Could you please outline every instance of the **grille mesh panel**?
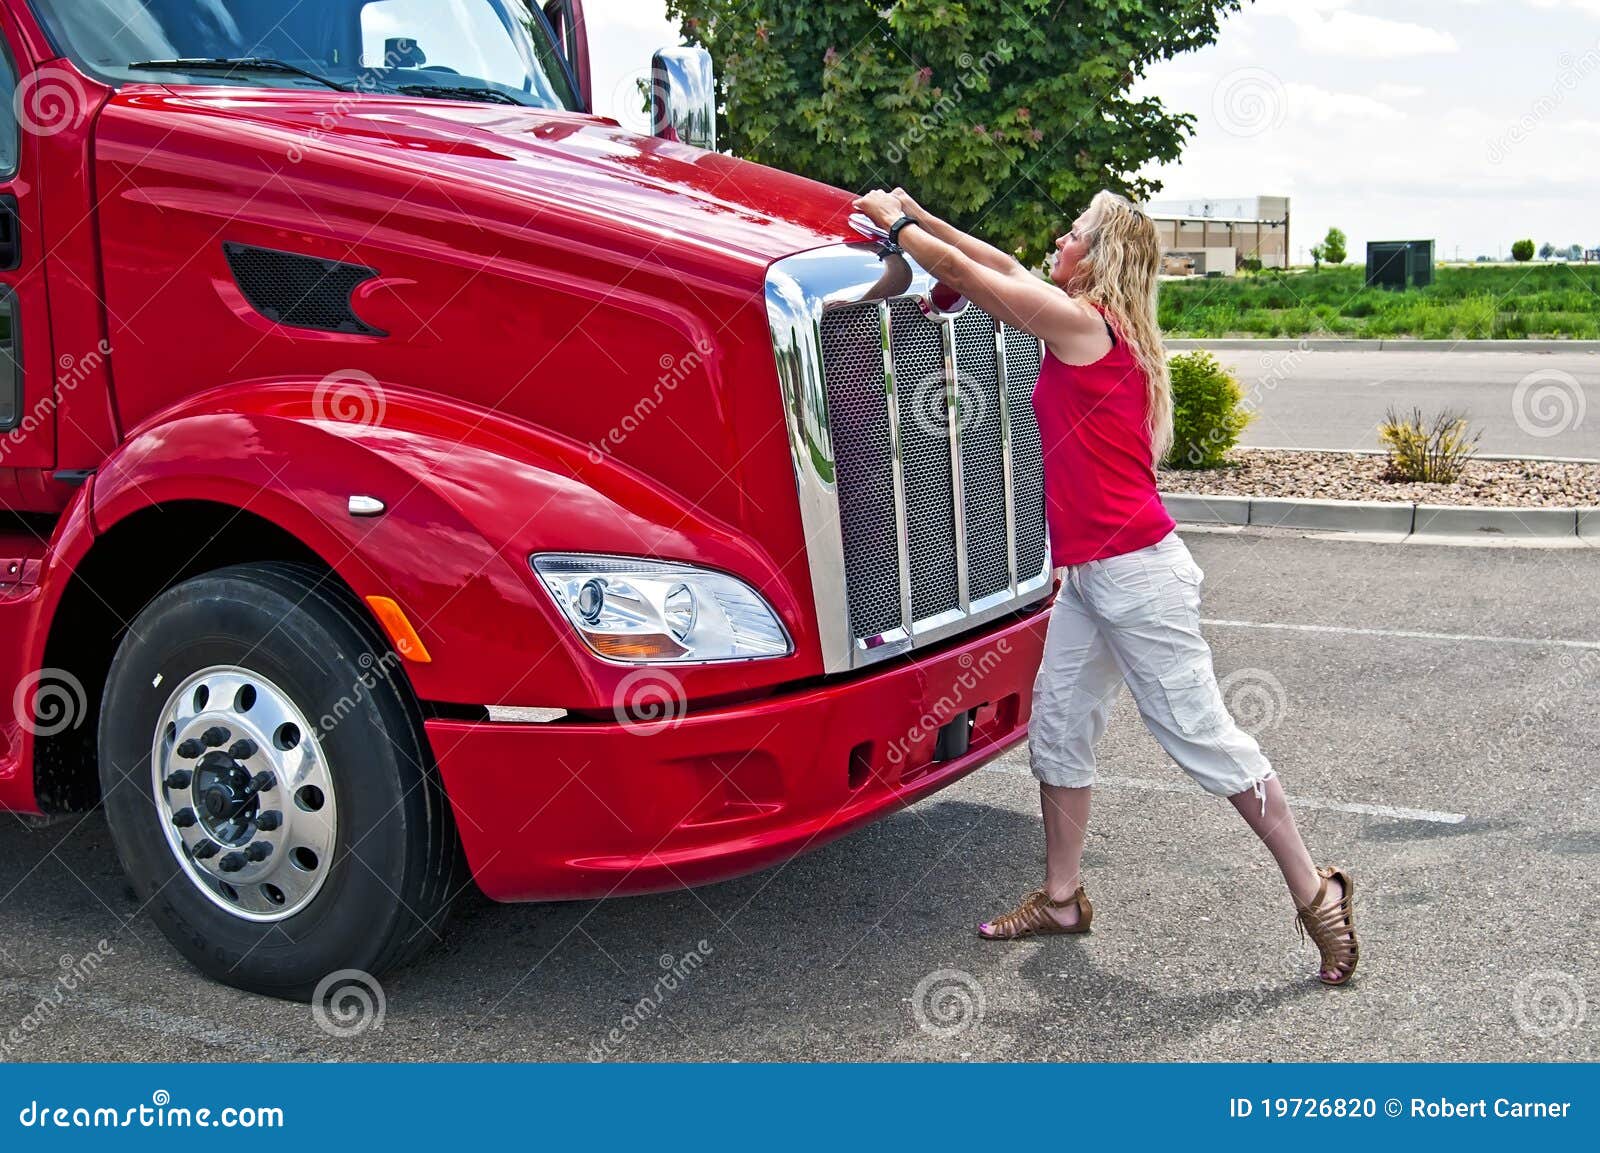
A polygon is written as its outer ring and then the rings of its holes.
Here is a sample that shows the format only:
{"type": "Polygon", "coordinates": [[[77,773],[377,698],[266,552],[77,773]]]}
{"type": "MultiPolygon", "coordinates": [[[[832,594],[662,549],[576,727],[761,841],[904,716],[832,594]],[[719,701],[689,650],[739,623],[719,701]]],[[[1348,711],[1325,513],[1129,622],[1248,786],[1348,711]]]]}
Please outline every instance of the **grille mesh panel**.
{"type": "MultiPolygon", "coordinates": [[[[1034,578],[1043,570],[1045,543],[1042,461],[1031,396],[1041,362],[1038,342],[1027,334],[1003,327],[1008,379],[1000,380],[995,320],[971,307],[953,320],[961,478],[969,603],[1010,588],[1004,469],[1004,432],[1010,431],[1019,582],[1034,578]],[[1005,390],[1010,430],[1001,425],[1001,388],[1005,390]]],[[[850,623],[855,638],[872,638],[902,625],[890,400],[885,388],[883,334],[877,302],[828,309],[820,323],[829,430],[836,471],[850,623]]],[[[927,318],[914,298],[890,302],[890,358],[894,373],[893,415],[897,418],[903,471],[911,618],[915,622],[960,608],[956,514],[956,474],[952,470],[943,322],[927,318]]]]}
{"type": "Polygon", "coordinates": [[[351,295],[359,285],[379,274],[372,268],[231,243],[224,243],[224,250],[235,281],[253,308],[269,319],[287,326],[335,332],[379,336],[387,334],[364,323],[351,309],[351,295]]]}
{"type": "Polygon", "coordinates": [[[1035,337],[1008,327],[1005,331],[1008,401],[1012,439],[1014,504],[1016,509],[1017,561],[1019,574],[1037,574],[1044,567],[1047,544],[1041,444],[1040,435],[1032,405],[1032,393],[1040,371],[1042,355],[1040,343],[1035,337]]]}
{"type": "Polygon", "coordinates": [[[969,599],[974,602],[1009,587],[1007,536],[1001,418],[995,321],[986,314],[970,308],[955,320],[958,386],[958,422],[961,450],[962,480],[968,566],[969,599]]]}
{"type": "Polygon", "coordinates": [[[954,485],[950,449],[942,327],[925,317],[915,300],[903,299],[891,304],[891,338],[902,451],[909,545],[912,619],[917,621],[959,607],[955,545],[954,485]]]}
{"type": "Polygon", "coordinates": [[[830,429],[836,461],[848,604],[853,634],[857,637],[876,636],[901,624],[897,529],[891,458],[890,421],[885,399],[885,376],[881,326],[877,304],[866,304],[829,312],[822,318],[822,341],[827,353],[826,385],[830,429]]]}

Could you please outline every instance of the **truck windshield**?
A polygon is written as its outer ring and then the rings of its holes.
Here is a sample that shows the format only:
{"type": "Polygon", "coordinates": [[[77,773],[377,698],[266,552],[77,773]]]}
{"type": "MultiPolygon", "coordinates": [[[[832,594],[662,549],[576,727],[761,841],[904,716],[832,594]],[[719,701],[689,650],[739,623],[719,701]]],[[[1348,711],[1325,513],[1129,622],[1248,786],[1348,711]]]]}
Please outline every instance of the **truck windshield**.
{"type": "Polygon", "coordinates": [[[59,45],[91,74],[113,83],[142,82],[243,85],[301,89],[335,87],[361,92],[392,92],[415,96],[577,110],[578,104],[543,14],[523,0],[33,0],[59,45]]]}

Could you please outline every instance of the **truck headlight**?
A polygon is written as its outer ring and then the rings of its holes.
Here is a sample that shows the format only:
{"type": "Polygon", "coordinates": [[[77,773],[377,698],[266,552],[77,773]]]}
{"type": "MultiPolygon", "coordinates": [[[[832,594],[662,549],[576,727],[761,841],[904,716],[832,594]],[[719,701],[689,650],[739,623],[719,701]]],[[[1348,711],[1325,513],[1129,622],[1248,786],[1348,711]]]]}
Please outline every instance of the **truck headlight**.
{"type": "Polygon", "coordinates": [[[645,663],[745,660],[787,655],[792,651],[792,642],[770,606],[749,585],[730,575],[684,564],[614,556],[575,554],[540,554],[531,558],[532,567],[570,624],[596,654],[612,660],[645,663]]]}

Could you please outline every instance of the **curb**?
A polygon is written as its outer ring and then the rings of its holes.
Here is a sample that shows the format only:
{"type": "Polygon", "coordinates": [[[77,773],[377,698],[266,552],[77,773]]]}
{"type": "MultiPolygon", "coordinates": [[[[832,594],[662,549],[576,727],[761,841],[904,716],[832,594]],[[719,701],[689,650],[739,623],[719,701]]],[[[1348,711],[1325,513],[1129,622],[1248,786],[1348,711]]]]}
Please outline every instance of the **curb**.
{"type": "Polygon", "coordinates": [[[1348,501],[1232,496],[1183,493],[1161,493],[1161,500],[1174,520],[1187,524],[1267,527],[1389,535],[1394,537],[1505,538],[1561,539],[1574,538],[1600,540],[1600,508],[1519,508],[1433,505],[1404,502],[1348,501]]]}
{"type": "Polygon", "coordinates": [[[1169,339],[1164,342],[1169,351],[1205,350],[1310,351],[1409,351],[1414,352],[1563,353],[1600,354],[1600,340],[1458,340],[1339,338],[1214,338],[1209,339],[1169,339]]]}

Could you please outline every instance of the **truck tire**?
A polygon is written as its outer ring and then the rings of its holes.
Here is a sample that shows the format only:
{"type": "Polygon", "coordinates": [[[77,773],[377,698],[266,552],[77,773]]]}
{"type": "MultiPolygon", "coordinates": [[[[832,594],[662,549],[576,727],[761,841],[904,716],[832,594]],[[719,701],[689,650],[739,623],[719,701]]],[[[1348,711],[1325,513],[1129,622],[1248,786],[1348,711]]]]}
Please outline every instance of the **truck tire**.
{"type": "Polygon", "coordinates": [[[305,565],[257,563],[229,567],[185,581],[157,597],[139,614],[112,661],[101,715],[98,760],[105,812],[118,855],[142,904],[175,947],[206,975],[243,990],[298,1000],[310,999],[326,977],[340,985],[376,976],[413,958],[440,936],[464,871],[458,837],[423,734],[421,713],[393,651],[356,600],[336,579],[305,565]]]}

